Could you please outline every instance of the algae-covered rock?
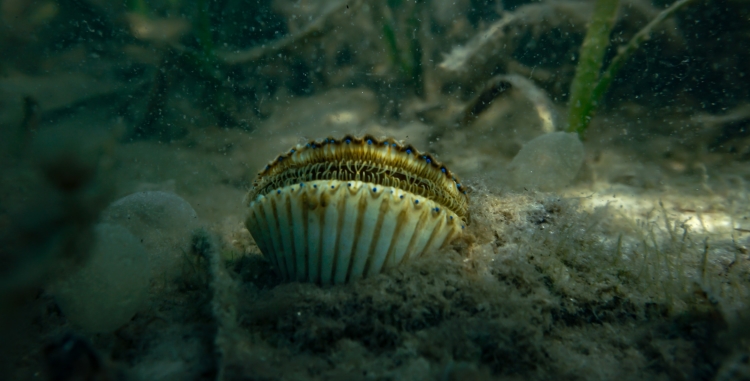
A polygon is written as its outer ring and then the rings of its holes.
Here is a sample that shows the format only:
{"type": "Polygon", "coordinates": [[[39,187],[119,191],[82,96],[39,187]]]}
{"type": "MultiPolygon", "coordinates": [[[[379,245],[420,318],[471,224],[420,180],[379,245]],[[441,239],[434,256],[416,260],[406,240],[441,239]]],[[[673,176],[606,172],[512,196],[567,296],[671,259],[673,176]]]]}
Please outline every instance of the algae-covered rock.
{"type": "Polygon", "coordinates": [[[131,194],[116,201],[105,209],[101,218],[103,222],[122,225],[130,231],[143,245],[148,251],[151,263],[152,275],[155,279],[173,279],[181,274],[185,253],[190,252],[190,233],[199,226],[196,212],[187,201],[172,193],[157,191],[148,191],[131,194]]]}
{"type": "Polygon", "coordinates": [[[69,321],[87,331],[95,333],[104,333],[114,331],[129,321],[144,304],[148,296],[150,280],[149,258],[142,244],[124,227],[108,224],[98,224],[95,228],[95,241],[88,261],[74,273],[52,286],[52,291],[61,309],[69,321]]]}
{"type": "Polygon", "coordinates": [[[584,148],[576,134],[561,132],[554,132],[537,137],[526,144],[514,158],[510,165],[512,183],[519,188],[526,188],[547,191],[558,189],[567,185],[575,178],[583,162],[584,156],[584,148]]]}

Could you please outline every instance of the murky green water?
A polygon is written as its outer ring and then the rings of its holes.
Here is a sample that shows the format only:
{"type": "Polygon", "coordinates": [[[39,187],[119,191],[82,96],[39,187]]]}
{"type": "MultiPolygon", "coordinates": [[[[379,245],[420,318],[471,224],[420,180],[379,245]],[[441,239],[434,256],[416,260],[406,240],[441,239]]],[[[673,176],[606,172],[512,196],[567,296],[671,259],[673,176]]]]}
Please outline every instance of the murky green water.
{"type": "MultiPolygon", "coordinates": [[[[0,337],[0,378],[65,380],[106,378],[131,380],[242,379],[284,380],[621,379],[747,379],[750,339],[747,335],[750,231],[750,38],[750,5],[744,0],[699,1],[643,0],[614,1],[354,0],[0,0],[0,337]],[[452,242],[366,279],[332,286],[284,281],[278,259],[263,256],[264,240],[247,232],[248,194],[262,169],[309,147],[348,135],[386,137],[431,156],[427,167],[447,168],[470,197],[465,231],[452,242]]],[[[361,156],[358,163],[398,179],[412,179],[381,156],[361,156]]],[[[318,248],[319,240],[294,233],[288,239],[318,248]]],[[[355,240],[385,233],[360,230],[364,223],[353,225],[355,240]]],[[[305,180],[332,179],[324,170],[315,170],[305,180]]],[[[285,223],[267,225],[269,237],[285,223]]]]}

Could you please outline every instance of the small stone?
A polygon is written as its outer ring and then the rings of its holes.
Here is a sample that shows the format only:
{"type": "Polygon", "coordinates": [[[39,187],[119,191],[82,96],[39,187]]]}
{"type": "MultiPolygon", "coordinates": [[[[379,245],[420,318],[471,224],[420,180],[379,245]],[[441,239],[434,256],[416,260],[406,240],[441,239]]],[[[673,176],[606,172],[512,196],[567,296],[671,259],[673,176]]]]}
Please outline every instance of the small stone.
{"type": "Polygon", "coordinates": [[[173,280],[181,274],[184,267],[185,254],[190,252],[191,233],[200,226],[196,212],[189,203],[180,197],[172,193],[157,191],[147,191],[134,193],[118,200],[113,203],[104,210],[101,218],[102,222],[117,224],[125,227],[142,243],[149,253],[153,280],[173,280]]]}
{"type": "Polygon", "coordinates": [[[555,132],[537,137],[526,144],[514,158],[510,165],[511,178],[514,186],[521,188],[533,189],[545,191],[553,191],[569,185],[576,176],[584,160],[584,147],[575,133],[555,132]]]}

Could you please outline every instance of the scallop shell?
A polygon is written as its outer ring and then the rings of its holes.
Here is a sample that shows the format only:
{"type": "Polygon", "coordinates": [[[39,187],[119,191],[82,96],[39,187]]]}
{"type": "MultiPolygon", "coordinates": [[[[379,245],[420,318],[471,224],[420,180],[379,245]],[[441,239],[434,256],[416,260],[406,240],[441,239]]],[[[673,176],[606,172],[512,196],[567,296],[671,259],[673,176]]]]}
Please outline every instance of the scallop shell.
{"type": "Polygon", "coordinates": [[[466,223],[468,198],[460,183],[448,170],[429,155],[423,154],[392,139],[378,140],[370,136],[359,138],[347,136],[342,139],[331,138],[299,145],[270,163],[259,174],[246,199],[249,211],[245,224],[261,250],[285,280],[314,282],[322,284],[341,284],[381,272],[441,247],[460,235],[466,223]]]}

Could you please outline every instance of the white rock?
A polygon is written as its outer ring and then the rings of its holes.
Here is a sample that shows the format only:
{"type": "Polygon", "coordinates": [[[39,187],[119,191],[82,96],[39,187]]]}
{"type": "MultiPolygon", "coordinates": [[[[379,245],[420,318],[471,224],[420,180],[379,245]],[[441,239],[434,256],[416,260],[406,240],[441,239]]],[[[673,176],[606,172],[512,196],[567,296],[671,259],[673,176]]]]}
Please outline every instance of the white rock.
{"type": "Polygon", "coordinates": [[[575,133],[555,132],[537,137],[523,146],[510,165],[511,180],[516,187],[546,191],[556,190],[569,184],[576,176],[584,160],[584,147],[575,133]]]}
{"type": "Polygon", "coordinates": [[[103,211],[101,218],[102,222],[117,224],[125,227],[142,243],[149,253],[153,279],[158,282],[162,280],[169,281],[180,275],[184,267],[185,254],[190,252],[191,232],[200,225],[195,211],[187,201],[172,193],[158,191],[136,192],[114,202],[103,211]]]}
{"type": "Polygon", "coordinates": [[[108,224],[98,224],[94,229],[95,240],[88,261],[79,269],[68,277],[51,286],[51,290],[64,314],[73,324],[93,333],[105,333],[114,331],[129,321],[144,304],[147,299],[150,282],[149,258],[142,244],[124,227],[108,224]]]}

